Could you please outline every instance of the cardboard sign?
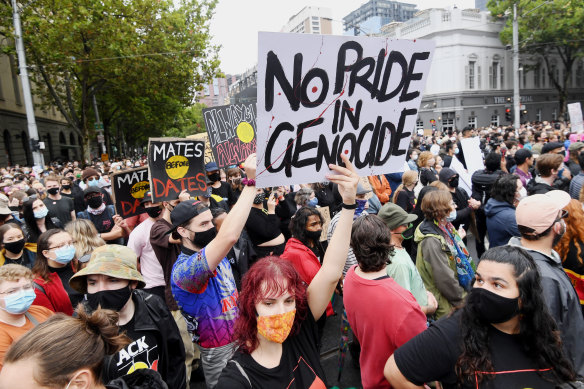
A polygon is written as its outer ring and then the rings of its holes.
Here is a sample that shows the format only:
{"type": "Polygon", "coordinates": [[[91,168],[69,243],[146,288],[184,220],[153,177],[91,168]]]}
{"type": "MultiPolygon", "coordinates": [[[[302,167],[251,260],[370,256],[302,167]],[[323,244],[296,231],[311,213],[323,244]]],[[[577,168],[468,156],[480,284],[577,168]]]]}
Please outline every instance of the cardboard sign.
{"type": "Polygon", "coordinates": [[[475,171],[484,169],[483,154],[480,148],[480,141],[479,137],[474,137],[470,138],[463,138],[460,140],[466,163],[468,174],[472,176],[475,171]]]}
{"type": "Polygon", "coordinates": [[[187,136],[187,139],[197,140],[205,142],[205,152],[204,163],[206,164],[210,162],[215,161],[211,147],[209,142],[209,138],[207,133],[203,133],[195,134],[187,136]]]}
{"type": "Polygon", "coordinates": [[[109,154],[101,154],[101,161],[104,162],[108,161],[109,159],[109,154]]]}
{"type": "Polygon", "coordinates": [[[256,151],[256,121],[257,113],[255,104],[251,103],[249,104],[235,104],[209,108],[202,111],[206,126],[210,144],[217,164],[219,168],[223,168],[233,165],[237,165],[244,161],[248,156],[256,151]]]}
{"type": "Polygon", "coordinates": [[[430,41],[393,40],[386,38],[274,33],[259,32],[258,90],[257,173],[256,184],[261,187],[325,181],[329,163],[341,164],[341,154],[347,154],[361,176],[366,176],[402,171],[430,66],[434,43],[430,41]]]}
{"type": "Polygon", "coordinates": [[[572,103],[567,105],[570,118],[571,132],[581,133],[584,132],[584,125],[582,111],[580,103],[572,103]]]}
{"type": "Polygon", "coordinates": [[[154,202],[176,200],[181,191],[186,189],[190,195],[196,196],[205,193],[207,189],[204,165],[204,142],[178,138],[150,138],[148,146],[148,161],[150,186],[154,202]]]}
{"type": "Polygon", "coordinates": [[[328,206],[324,207],[321,207],[317,208],[321,215],[323,220],[322,233],[320,239],[321,243],[327,240],[327,234],[331,221],[330,210],[328,206]]]}
{"type": "Polygon", "coordinates": [[[111,177],[112,189],[112,193],[117,214],[125,218],[141,214],[145,212],[145,208],[140,206],[140,202],[148,190],[150,190],[150,184],[148,180],[148,167],[141,167],[116,173],[111,177]]]}

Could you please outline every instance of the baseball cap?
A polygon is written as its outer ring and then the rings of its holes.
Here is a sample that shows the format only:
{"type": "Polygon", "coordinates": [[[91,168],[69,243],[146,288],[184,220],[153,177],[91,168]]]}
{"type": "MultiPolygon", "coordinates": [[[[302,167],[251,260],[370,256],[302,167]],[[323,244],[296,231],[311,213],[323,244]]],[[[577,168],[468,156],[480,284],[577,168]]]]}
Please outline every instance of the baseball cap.
{"type": "Polygon", "coordinates": [[[101,193],[101,191],[99,187],[89,186],[85,188],[83,192],[85,198],[88,194],[95,193],[101,193]]]}
{"type": "Polygon", "coordinates": [[[568,150],[571,152],[577,151],[583,148],[584,148],[584,143],[582,142],[574,142],[572,143],[571,143],[568,150]]]}
{"type": "Polygon", "coordinates": [[[140,200],[140,204],[143,205],[147,202],[153,202],[152,198],[152,194],[151,191],[147,191],[146,193],[145,191],[144,197],[140,200]]]}
{"type": "Polygon", "coordinates": [[[202,204],[199,200],[190,200],[182,201],[173,209],[170,216],[173,227],[168,233],[171,233],[175,231],[177,227],[183,224],[202,213],[210,209],[202,204]]]}
{"type": "Polygon", "coordinates": [[[448,168],[442,168],[442,169],[439,174],[439,180],[444,183],[448,185],[448,183],[449,179],[456,175],[458,175],[458,173],[452,169],[448,168]]]}
{"type": "Polygon", "coordinates": [[[365,189],[361,183],[359,182],[358,182],[356,195],[363,195],[370,192],[372,191],[369,189],[365,189]]]}
{"type": "Polygon", "coordinates": [[[87,288],[86,277],[89,275],[97,275],[99,274],[132,281],[138,281],[138,288],[145,288],[145,282],[142,276],[137,269],[137,257],[134,251],[126,246],[113,244],[98,247],[94,250],[86,267],[75,274],[69,281],[71,287],[81,293],[87,293],[87,288]]]}
{"type": "Polygon", "coordinates": [[[218,166],[216,162],[210,162],[205,165],[205,171],[210,172],[210,171],[214,171],[218,170],[218,166]]]}
{"type": "Polygon", "coordinates": [[[413,214],[409,214],[398,205],[393,203],[387,202],[389,203],[384,204],[380,210],[378,215],[389,228],[391,230],[395,229],[402,225],[407,225],[417,220],[418,216],[413,214]]]}
{"type": "Polygon", "coordinates": [[[13,212],[9,209],[9,201],[8,197],[3,194],[0,194],[0,215],[9,215],[13,212]]]}
{"type": "Polygon", "coordinates": [[[524,163],[526,159],[530,158],[534,155],[532,153],[529,149],[523,148],[518,150],[517,150],[514,157],[517,164],[522,164],[524,163]]]}
{"type": "Polygon", "coordinates": [[[564,147],[564,144],[559,142],[547,142],[542,148],[542,152],[540,153],[544,154],[556,149],[563,147],[564,147]]]}
{"type": "Polygon", "coordinates": [[[537,235],[549,229],[558,218],[560,210],[567,206],[571,199],[569,194],[560,190],[554,190],[543,194],[537,194],[529,196],[521,200],[517,206],[516,211],[516,222],[519,227],[525,227],[533,230],[532,234],[537,235]]]}

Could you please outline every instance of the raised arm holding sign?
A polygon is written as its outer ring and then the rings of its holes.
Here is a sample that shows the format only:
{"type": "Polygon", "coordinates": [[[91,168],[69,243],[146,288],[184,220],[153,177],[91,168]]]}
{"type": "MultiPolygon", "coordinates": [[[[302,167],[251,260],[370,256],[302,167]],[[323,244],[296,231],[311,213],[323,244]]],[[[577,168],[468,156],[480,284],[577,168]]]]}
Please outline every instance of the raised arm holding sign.
{"type": "Polygon", "coordinates": [[[259,33],[258,93],[258,121],[257,142],[258,168],[257,183],[259,187],[323,181],[329,172],[328,164],[341,164],[341,154],[347,155],[360,177],[401,171],[415,124],[433,49],[433,43],[428,41],[398,41],[385,38],[328,36],[274,33],[259,33]]]}

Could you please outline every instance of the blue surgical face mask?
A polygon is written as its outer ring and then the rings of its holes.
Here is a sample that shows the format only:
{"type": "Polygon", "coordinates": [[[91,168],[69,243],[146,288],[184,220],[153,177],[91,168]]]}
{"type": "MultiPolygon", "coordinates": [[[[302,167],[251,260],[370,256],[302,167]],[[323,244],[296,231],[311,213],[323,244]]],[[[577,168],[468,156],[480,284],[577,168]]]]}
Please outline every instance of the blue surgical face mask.
{"type": "Polygon", "coordinates": [[[316,207],[318,204],[318,198],[315,197],[315,198],[310,199],[308,202],[308,206],[312,207],[316,207]]]}
{"type": "Polygon", "coordinates": [[[459,153],[459,149],[460,148],[456,147],[454,153],[457,154],[459,153]]]}
{"type": "Polygon", "coordinates": [[[63,264],[67,264],[71,262],[71,261],[74,257],[75,253],[75,247],[71,245],[68,245],[55,250],[56,257],[54,260],[59,263],[63,264]]]}
{"type": "Polygon", "coordinates": [[[99,180],[95,179],[92,179],[87,181],[87,185],[93,187],[98,187],[99,185],[99,180]]]}
{"type": "Polygon", "coordinates": [[[28,290],[22,290],[9,296],[3,297],[5,304],[5,308],[0,307],[0,309],[4,310],[9,313],[14,314],[21,314],[25,312],[29,309],[36,297],[34,290],[32,288],[28,290]]]}
{"type": "Polygon", "coordinates": [[[446,220],[449,222],[451,222],[455,220],[457,215],[457,212],[454,208],[447,217],[446,220]]]}
{"type": "Polygon", "coordinates": [[[47,216],[49,211],[47,207],[42,207],[42,208],[37,210],[33,212],[34,214],[35,219],[41,219],[47,216]]]}

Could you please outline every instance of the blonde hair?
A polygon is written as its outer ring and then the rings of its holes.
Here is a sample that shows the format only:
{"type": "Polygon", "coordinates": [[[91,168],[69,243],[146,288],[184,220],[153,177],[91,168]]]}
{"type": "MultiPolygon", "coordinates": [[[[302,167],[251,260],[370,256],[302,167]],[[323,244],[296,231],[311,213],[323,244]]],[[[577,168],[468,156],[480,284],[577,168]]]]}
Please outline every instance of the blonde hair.
{"type": "Polygon", "coordinates": [[[7,264],[0,267],[0,283],[7,281],[17,281],[23,278],[30,279],[28,280],[33,280],[34,276],[31,270],[24,266],[16,264],[7,264]]]}
{"type": "Polygon", "coordinates": [[[418,180],[418,172],[410,170],[403,172],[402,179],[402,184],[400,184],[394,193],[392,201],[395,203],[397,202],[398,195],[403,189],[403,188],[411,185],[416,183],[418,180]]]}
{"type": "Polygon", "coordinates": [[[82,256],[91,252],[96,248],[106,244],[102,238],[98,236],[98,233],[94,225],[91,221],[84,219],[77,219],[70,222],[65,226],[65,229],[73,238],[76,256],[77,259],[81,258],[82,256]]]}

